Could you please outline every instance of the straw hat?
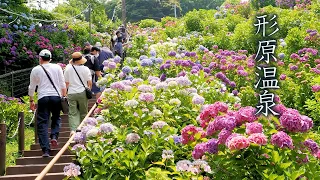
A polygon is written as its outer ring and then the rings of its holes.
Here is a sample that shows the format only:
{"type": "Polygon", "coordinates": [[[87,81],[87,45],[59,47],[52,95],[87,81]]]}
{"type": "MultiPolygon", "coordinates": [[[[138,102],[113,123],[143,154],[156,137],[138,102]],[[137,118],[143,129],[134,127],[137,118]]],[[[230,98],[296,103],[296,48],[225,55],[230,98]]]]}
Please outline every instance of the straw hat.
{"type": "Polygon", "coordinates": [[[72,54],[72,58],[69,62],[70,64],[81,65],[85,64],[87,60],[87,59],[83,57],[83,55],[79,52],[75,52],[72,54]]]}

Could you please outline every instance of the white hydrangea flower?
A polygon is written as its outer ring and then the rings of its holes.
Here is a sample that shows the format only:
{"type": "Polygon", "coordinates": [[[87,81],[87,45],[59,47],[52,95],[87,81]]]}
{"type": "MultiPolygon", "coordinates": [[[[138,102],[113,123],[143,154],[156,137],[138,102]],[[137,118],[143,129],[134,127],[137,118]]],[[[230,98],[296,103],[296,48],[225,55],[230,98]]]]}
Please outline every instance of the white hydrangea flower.
{"type": "Polygon", "coordinates": [[[149,114],[153,117],[157,117],[162,116],[163,113],[159,110],[157,109],[155,109],[149,114]]]}
{"type": "Polygon", "coordinates": [[[174,99],[170,99],[169,103],[170,105],[174,105],[178,107],[181,105],[181,101],[179,99],[175,98],[174,99]]]}

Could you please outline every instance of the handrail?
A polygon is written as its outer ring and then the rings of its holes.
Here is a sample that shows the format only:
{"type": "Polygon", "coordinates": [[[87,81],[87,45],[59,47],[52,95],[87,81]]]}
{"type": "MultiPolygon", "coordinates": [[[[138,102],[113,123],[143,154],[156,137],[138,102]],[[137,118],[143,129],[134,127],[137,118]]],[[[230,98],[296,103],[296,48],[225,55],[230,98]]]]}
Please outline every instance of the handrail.
{"type": "MultiPolygon", "coordinates": [[[[75,135],[74,133],[69,139],[67,142],[57,154],[44,169],[37,177],[35,180],[42,180],[44,177],[49,171],[57,161],[63,154],[67,149],[73,140],[73,139],[75,135]]],[[[83,126],[85,121],[93,112],[97,105],[98,104],[94,104],[94,105],[90,110],[89,112],[78,127],[79,130],[82,126],[83,126]]]]}

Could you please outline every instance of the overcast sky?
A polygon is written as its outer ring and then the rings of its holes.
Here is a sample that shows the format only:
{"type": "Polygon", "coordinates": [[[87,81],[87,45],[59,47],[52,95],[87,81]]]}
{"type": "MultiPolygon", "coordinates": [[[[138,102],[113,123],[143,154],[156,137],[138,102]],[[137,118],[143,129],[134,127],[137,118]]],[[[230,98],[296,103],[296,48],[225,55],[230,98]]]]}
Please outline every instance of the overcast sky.
{"type": "MultiPolygon", "coordinates": [[[[44,9],[49,10],[47,11],[52,11],[59,3],[62,4],[64,2],[66,2],[66,0],[55,0],[55,2],[51,3],[53,2],[47,1],[50,2],[46,4],[44,3],[43,2],[46,0],[42,0],[42,7],[44,9]]],[[[39,3],[36,2],[40,0],[33,0],[33,3],[28,3],[29,6],[33,6],[38,8],[39,7],[39,3]]]]}

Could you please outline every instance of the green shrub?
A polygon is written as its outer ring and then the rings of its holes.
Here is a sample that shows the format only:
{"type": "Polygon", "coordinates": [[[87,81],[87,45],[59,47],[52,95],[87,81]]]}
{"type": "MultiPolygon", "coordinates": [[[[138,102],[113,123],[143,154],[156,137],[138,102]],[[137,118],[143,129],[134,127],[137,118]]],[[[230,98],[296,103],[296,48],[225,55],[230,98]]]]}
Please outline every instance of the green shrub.
{"type": "Polygon", "coordinates": [[[193,12],[189,12],[185,17],[185,24],[187,32],[197,31],[200,32],[203,30],[203,25],[201,21],[201,19],[198,12],[196,11],[191,11],[193,12]]]}
{"type": "Polygon", "coordinates": [[[139,24],[139,27],[142,28],[153,27],[151,28],[155,27],[159,27],[161,26],[160,23],[153,19],[143,19],[145,20],[141,20],[139,24]]]}

